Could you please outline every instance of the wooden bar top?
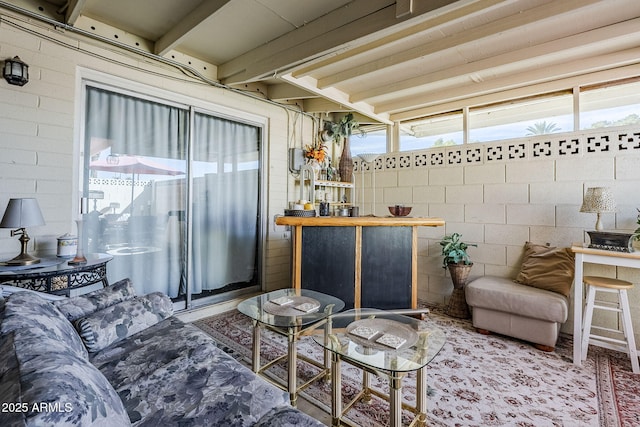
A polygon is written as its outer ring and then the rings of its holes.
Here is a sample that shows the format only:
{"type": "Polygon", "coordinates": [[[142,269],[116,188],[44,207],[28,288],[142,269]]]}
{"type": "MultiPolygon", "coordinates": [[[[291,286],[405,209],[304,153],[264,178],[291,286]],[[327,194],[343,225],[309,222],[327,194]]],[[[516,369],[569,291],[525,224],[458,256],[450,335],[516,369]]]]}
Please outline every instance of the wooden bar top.
{"type": "Polygon", "coordinates": [[[420,217],[376,217],[372,216],[350,217],[331,216],[323,217],[306,217],[284,216],[280,216],[276,218],[276,225],[302,226],[343,226],[347,227],[352,226],[429,226],[433,227],[444,226],[445,222],[442,218],[430,217],[418,218],[420,217]]]}

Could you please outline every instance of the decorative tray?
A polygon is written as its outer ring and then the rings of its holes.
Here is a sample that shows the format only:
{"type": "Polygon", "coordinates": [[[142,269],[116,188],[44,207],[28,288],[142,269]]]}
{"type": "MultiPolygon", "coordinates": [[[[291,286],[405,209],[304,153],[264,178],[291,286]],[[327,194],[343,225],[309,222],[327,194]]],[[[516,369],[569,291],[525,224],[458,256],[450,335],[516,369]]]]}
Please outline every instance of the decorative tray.
{"type": "Polygon", "coordinates": [[[303,210],[285,209],[285,216],[306,217],[315,217],[316,215],[316,211],[314,210],[303,210]]]}
{"type": "Polygon", "coordinates": [[[408,325],[393,320],[385,319],[369,318],[352,322],[347,326],[346,331],[350,339],[364,347],[373,348],[379,350],[398,350],[404,348],[413,346],[418,340],[418,334],[408,325]]]}

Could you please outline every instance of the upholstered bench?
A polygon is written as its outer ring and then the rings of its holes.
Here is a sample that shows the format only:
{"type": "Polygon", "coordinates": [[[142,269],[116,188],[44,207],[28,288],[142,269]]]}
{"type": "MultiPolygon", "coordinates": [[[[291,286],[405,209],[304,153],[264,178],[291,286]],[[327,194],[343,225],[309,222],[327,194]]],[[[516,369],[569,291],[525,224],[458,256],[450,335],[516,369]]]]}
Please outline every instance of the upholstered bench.
{"type": "Polygon", "coordinates": [[[474,327],[483,333],[493,332],[510,336],[534,343],[540,350],[553,351],[558,338],[560,328],[568,317],[569,295],[573,280],[574,261],[572,252],[567,248],[558,248],[526,242],[520,271],[515,280],[508,278],[489,276],[480,277],[467,285],[465,295],[468,304],[471,308],[474,327]]]}
{"type": "Polygon", "coordinates": [[[483,276],[469,283],[466,288],[466,300],[472,311],[473,326],[482,333],[493,332],[517,338],[534,343],[537,348],[546,351],[553,351],[556,343],[561,325],[568,319],[568,302],[567,298],[558,293],[516,283],[510,279],[492,276],[483,276]]]}

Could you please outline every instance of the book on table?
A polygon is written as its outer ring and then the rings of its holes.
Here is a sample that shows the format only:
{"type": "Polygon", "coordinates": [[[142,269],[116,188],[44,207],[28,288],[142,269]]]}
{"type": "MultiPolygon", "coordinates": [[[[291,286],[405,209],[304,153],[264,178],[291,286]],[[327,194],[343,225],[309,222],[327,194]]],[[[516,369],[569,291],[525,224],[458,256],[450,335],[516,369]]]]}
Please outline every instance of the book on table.
{"type": "Polygon", "coordinates": [[[406,339],[387,333],[378,338],[376,342],[392,348],[397,349],[403,345],[406,341],[406,339]]]}
{"type": "Polygon", "coordinates": [[[354,335],[368,340],[374,337],[378,332],[378,330],[365,326],[360,325],[352,329],[349,333],[354,335]]]}
{"type": "Polygon", "coordinates": [[[293,306],[293,308],[304,313],[310,313],[318,310],[320,306],[317,304],[316,304],[308,302],[293,306]]]}

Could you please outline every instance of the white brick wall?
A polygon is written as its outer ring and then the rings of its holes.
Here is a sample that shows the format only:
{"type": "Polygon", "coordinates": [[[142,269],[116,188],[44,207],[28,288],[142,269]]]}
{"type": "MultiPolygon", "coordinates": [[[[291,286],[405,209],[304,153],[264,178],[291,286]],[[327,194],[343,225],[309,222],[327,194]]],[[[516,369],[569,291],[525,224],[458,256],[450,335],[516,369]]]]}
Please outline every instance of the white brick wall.
{"type": "MultiPolygon", "coordinates": [[[[44,255],[56,254],[56,237],[68,232],[75,233],[74,217],[76,210],[73,196],[79,192],[77,162],[80,153],[74,151],[78,130],[75,124],[77,103],[82,101],[76,91],[79,67],[95,70],[191,98],[201,106],[220,106],[237,110],[241,118],[247,113],[266,118],[269,133],[266,137],[268,192],[266,196],[267,211],[266,232],[266,288],[273,289],[290,285],[288,241],[282,227],[273,227],[274,215],[281,214],[287,202],[291,185],[287,172],[287,147],[296,131],[296,146],[310,142],[312,125],[309,118],[294,119],[298,114],[259,100],[191,81],[180,72],[167,66],[138,58],[131,54],[121,55],[97,43],[73,40],[73,34],[65,34],[34,26],[29,29],[60,40],[65,44],[102,55],[103,59],[64,46],[15,28],[3,20],[0,24],[0,53],[2,58],[18,56],[29,65],[30,82],[22,87],[8,85],[3,79],[0,85],[0,207],[3,211],[10,197],[37,197],[47,225],[30,229],[29,251],[44,255]],[[121,62],[138,68],[124,67],[121,62]],[[299,134],[302,128],[306,135],[299,134]]],[[[10,237],[9,230],[0,230],[0,260],[12,257],[20,251],[18,239],[10,237]]]]}
{"type": "MultiPolygon", "coordinates": [[[[566,247],[573,242],[589,241],[585,231],[593,229],[597,216],[579,212],[585,188],[592,186],[611,186],[618,205],[618,212],[602,215],[606,229],[632,231],[637,227],[636,218],[640,204],[640,131],[620,128],[590,133],[585,132],[537,137],[518,141],[519,152],[512,151],[513,141],[477,144],[484,157],[470,156],[460,146],[413,152],[391,153],[378,158],[376,176],[398,176],[398,187],[393,189],[393,179],[385,179],[382,205],[402,202],[416,207],[416,215],[425,215],[445,218],[447,226],[421,231],[419,266],[419,297],[435,303],[445,304],[453,288],[449,278],[441,268],[439,239],[446,233],[459,232],[465,241],[479,244],[468,251],[475,262],[470,278],[488,274],[514,278],[519,271],[524,243],[530,241],[566,247]],[[593,141],[601,141],[598,147],[593,141]]],[[[638,285],[630,294],[632,308],[640,305],[640,270],[595,267],[593,271],[634,281],[638,285]]],[[[635,310],[634,321],[636,335],[640,338],[640,311],[635,310]]],[[[371,193],[371,172],[365,171],[365,194],[371,193]]],[[[563,328],[571,333],[571,320],[563,328]]],[[[360,178],[355,181],[359,191],[362,182],[360,178]]],[[[362,172],[356,164],[357,176],[362,172]]]]}

